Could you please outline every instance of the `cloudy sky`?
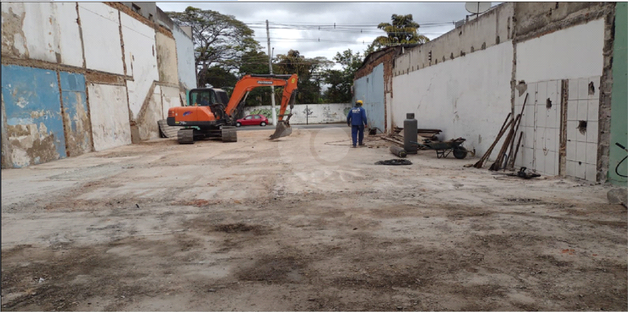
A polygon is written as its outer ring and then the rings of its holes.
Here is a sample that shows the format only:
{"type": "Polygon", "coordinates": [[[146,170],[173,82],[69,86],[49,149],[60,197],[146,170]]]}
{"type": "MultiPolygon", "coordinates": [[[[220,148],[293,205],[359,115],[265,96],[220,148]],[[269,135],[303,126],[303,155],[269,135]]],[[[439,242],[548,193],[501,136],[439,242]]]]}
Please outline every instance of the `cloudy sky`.
{"type": "Polygon", "coordinates": [[[236,2],[156,2],[163,11],[183,12],[187,6],[217,11],[223,14],[233,15],[239,20],[245,23],[255,31],[255,38],[266,49],[267,44],[265,22],[269,20],[270,28],[271,48],[274,48],[273,55],[284,54],[292,48],[309,58],[324,56],[331,60],[335,54],[349,48],[355,52],[363,52],[374,38],[385,33],[375,27],[381,22],[391,22],[391,14],[412,14],[414,20],[420,24],[419,33],[433,39],[449,31],[454,28],[453,22],[464,19],[468,13],[463,2],[236,2]]]}

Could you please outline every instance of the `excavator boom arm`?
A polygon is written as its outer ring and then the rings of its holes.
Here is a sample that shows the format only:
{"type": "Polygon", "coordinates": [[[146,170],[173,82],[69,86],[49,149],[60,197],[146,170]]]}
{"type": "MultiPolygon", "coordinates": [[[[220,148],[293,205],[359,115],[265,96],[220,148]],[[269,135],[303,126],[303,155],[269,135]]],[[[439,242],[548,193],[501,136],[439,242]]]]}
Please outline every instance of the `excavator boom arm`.
{"type": "Polygon", "coordinates": [[[268,86],[278,86],[284,88],[280,110],[280,114],[277,120],[282,120],[286,109],[294,97],[293,93],[297,88],[297,74],[291,75],[247,75],[238,81],[234,88],[230,99],[225,110],[226,114],[232,117],[241,103],[245,98],[246,94],[257,87],[268,86]]]}

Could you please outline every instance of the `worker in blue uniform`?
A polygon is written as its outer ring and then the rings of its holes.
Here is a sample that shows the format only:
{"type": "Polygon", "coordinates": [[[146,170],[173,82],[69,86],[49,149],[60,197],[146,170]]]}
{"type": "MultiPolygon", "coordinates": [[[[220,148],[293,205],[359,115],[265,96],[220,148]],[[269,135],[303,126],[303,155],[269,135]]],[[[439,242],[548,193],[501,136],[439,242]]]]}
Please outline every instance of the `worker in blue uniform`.
{"type": "Polygon", "coordinates": [[[352,127],[352,139],[353,147],[355,148],[357,142],[360,146],[364,146],[363,140],[364,136],[364,130],[367,125],[367,119],[366,112],[363,107],[362,109],[363,101],[357,100],[355,106],[349,112],[347,116],[347,124],[352,127]],[[359,140],[357,139],[359,134],[359,140]]]}

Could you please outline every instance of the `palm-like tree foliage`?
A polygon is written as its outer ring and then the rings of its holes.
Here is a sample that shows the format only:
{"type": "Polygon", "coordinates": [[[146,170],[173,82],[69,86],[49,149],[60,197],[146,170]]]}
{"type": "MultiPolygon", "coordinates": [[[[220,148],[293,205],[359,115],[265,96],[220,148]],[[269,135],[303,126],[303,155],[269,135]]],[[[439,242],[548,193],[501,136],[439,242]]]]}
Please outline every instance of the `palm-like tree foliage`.
{"type": "Polygon", "coordinates": [[[379,23],[378,28],[386,32],[386,36],[379,36],[372,42],[373,50],[378,50],[384,47],[406,44],[422,44],[427,42],[430,40],[426,36],[418,34],[418,28],[421,26],[413,20],[412,14],[402,15],[393,14],[391,18],[393,23],[379,23]]]}

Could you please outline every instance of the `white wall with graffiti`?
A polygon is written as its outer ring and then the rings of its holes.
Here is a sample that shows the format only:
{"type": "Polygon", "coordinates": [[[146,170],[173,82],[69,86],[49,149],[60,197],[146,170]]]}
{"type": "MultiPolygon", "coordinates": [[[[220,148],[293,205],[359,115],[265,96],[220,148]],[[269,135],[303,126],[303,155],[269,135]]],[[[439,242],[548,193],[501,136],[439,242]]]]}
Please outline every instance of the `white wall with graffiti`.
{"type": "MultiPolygon", "coordinates": [[[[329,104],[301,104],[295,105],[292,111],[293,115],[290,119],[290,124],[318,124],[331,123],[346,122],[346,117],[351,107],[352,107],[350,103],[333,103],[329,104]]],[[[263,115],[269,119],[269,122],[272,122],[272,113],[271,106],[251,106],[244,109],[244,115],[259,114],[263,115]]],[[[277,104],[276,109],[277,116],[279,113],[279,107],[277,104]]]]}

